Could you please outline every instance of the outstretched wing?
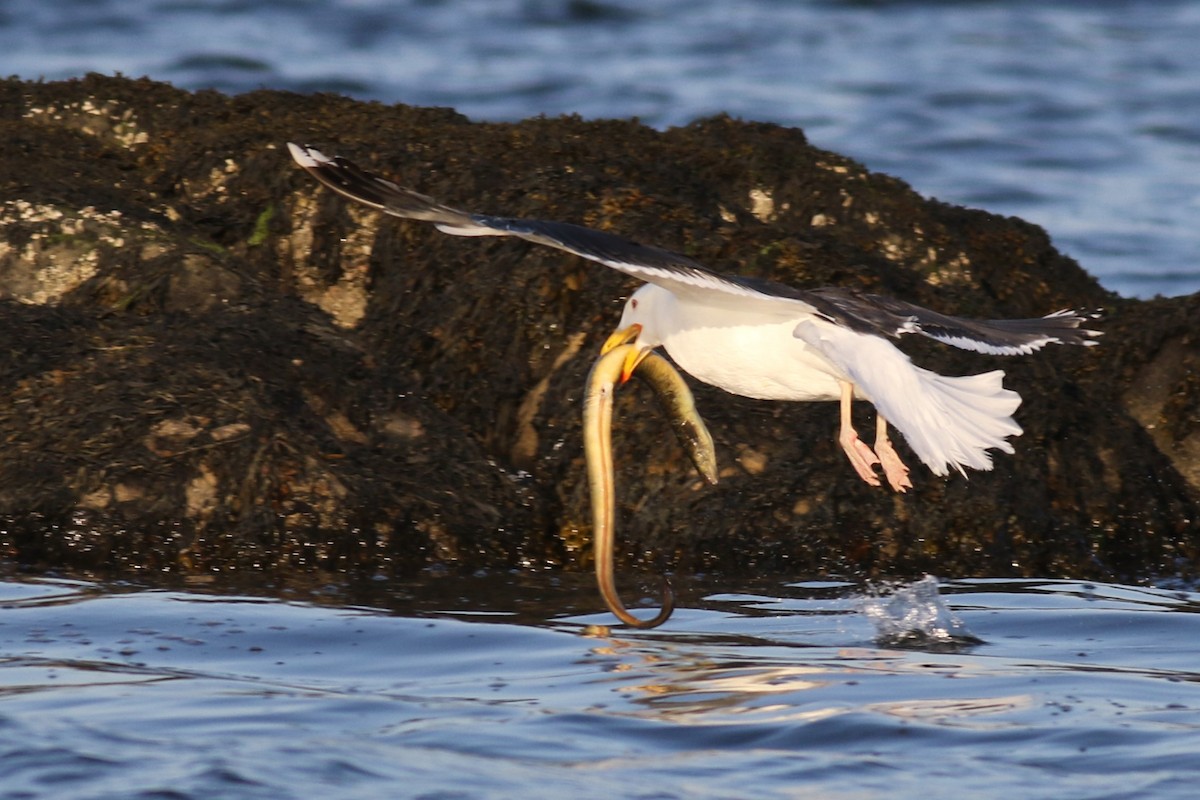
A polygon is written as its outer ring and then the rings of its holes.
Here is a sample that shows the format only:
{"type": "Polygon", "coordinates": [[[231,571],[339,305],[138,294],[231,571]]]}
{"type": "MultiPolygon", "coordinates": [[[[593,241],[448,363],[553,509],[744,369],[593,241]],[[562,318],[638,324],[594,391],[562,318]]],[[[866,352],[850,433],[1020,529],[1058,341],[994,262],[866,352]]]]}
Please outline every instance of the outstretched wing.
{"type": "Polygon", "coordinates": [[[960,348],[991,354],[1010,355],[1030,353],[1050,343],[1093,345],[1100,332],[1079,327],[1082,323],[1099,315],[1065,310],[1037,319],[1001,320],[971,320],[946,315],[891,298],[832,287],[805,291],[763,279],[722,275],[681,254],[570,223],[477,214],[458,210],[361,168],[345,158],[327,156],[308,145],[287,144],[294,160],[324,185],[349,198],[395,216],[433,223],[441,232],[463,236],[513,236],[577,255],[662,287],[682,298],[719,306],[733,302],[742,307],[752,305],[767,313],[808,313],[842,324],[857,332],[891,337],[915,332],[960,348]]]}
{"type": "Polygon", "coordinates": [[[978,320],[961,318],[943,314],[893,298],[836,288],[823,288],[808,291],[810,302],[824,315],[857,331],[894,336],[916,333],[959,348],[994,355],[1026,355],[1052,343],[1091,346],[1099,343],[1095,340],[1102,332],[1080,327],[1084,323],[1100,316],[1098,312],[1082,312],[1063,310],[1038,318],[1001,320],[978,320]]]}
{"type": "Polygon", "coordinates": [[[288,143],[293,159],[320,182],[344,196],[398,217],[432,222],[441,232],[463,236],[512,236],[565,251],[602,264],[647,282],[658,284],[680,296],[705,299],[720,304],[722,295],[760,302],[813,311],[799,292],[784,296],[762,285],[717,273],[681,254],[631,241],[615,235],[568,223],[475,214],[452,208],[359,167],[343,157],[330,157],[309,146],[288,143]]]}

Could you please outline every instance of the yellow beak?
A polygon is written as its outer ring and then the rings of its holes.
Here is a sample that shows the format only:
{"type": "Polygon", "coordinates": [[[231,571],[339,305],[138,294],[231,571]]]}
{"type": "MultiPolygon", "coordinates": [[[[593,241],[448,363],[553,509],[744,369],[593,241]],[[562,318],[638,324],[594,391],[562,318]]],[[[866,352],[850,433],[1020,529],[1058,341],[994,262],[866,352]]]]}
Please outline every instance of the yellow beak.
{"type": "MultiPolygon", "coordinates": [[[[602,355],[622,345],[635,342],[642,330],[642,325],[635,323],[610,335],[601,348],[602,355]]],[[[648,355],[651,349],[631,347],[625,357],[621,373],[621,384],[627,382],[643,359],[648,355]]]]}

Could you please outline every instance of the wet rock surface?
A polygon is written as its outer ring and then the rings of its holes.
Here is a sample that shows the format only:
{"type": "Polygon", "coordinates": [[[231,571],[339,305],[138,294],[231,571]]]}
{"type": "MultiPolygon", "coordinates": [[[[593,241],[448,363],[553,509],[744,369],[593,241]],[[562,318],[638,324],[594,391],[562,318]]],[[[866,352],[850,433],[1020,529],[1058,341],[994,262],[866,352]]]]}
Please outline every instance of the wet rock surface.
{"type": "MultiPolygon", "coordinates": [[[[1200,536],[1200,297],[1135,302],[1108,293],[1031,224],[921,198],[902,182],[807,144],[801,131],[716,117],[660,133],[632,122],[535,119],[516,124],[477,124],[449,110],[368,104],[330,95],[186,93],[153,81],[95,77],[63,83],[0,82],[0,342],[0,556],[23,565],[119,573],[244,571],[400,575],[434,565],[456,569],[589,567],[590,535],[579,420],[585,375],[635,283],[611,270],[520,241],[454,238],[343,202],[292,165],[283,144],[296,139],[345,156],[453,205],[480,211],[578,222],[686,253],[715,268],[807,286],[838,284],[891,294],[947,312],[978,317],[1035,316],[1068,306],[1102,308],[1106,334],[1099,348],[1055,348],[1021,359],[995,359],[906,339],[904,347],[925,367],[958,375],[1002,368],[1023,399],[1015,456],[997,454],[995,471],[939,480],[898,443],[913,469],[915,490],[902,497],[860,482],[835,445],[836,405],[759,403],[695,384],[697,403],[716,440],[722,483],[710,488],[696,476],[649,392],[633,383],[620,394],[615,433],[622,561],[655,569],[791,575],[1038,575],[1129,580],[1194,572],[1200,536]]],[[[870,431],[869,408],[861,406],[858,426],[870,431]]]]}

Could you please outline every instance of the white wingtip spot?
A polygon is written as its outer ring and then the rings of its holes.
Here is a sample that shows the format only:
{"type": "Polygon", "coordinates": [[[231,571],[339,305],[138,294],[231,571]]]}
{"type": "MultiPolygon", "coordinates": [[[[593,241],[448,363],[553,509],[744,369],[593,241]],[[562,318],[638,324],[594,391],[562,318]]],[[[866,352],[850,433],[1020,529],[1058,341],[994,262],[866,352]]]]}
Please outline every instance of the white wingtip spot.
{"type": "Polygon", "coordinates": [[[435,223],[435,228],[441,232],[452,235],[469,237],[500,236],[508,235],[507,231],[485,227],[480,225],[469,226],[471,227],[441,223],[435,223]]]}
{"type": "Polygon", "coordinates": [[[307,168],[315,168],[331,162],[332,160],[313,148],[288,142],[288,148],[291,155],[296,162],[301,166],[307,168]]]}

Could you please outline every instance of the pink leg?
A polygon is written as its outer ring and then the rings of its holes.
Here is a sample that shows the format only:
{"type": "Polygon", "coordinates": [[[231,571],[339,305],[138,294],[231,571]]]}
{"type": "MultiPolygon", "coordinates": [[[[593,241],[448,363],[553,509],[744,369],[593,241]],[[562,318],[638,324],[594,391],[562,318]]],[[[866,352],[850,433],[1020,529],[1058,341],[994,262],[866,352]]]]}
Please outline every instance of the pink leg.
{"type": "Polygon", "coordinates": [[[888,424],[886,419],[881,415],[877,415],[877,430],[874,448],[889,483],[894,490],[902,493],[913,486],[908,476],[909,470],[893,448],[887,433],[888,424]]]}
{"type": "Polygon", "coordinates": [[[864,481],[873,486],[881,486],[880,480],[871,467],[881,462],[872,449],[859,439],[858,435],[851,422],[851,404],[853,397],[853,385],[843,381],[841,385],[841,426],[838,440],[853,467],[864,481]]]}

